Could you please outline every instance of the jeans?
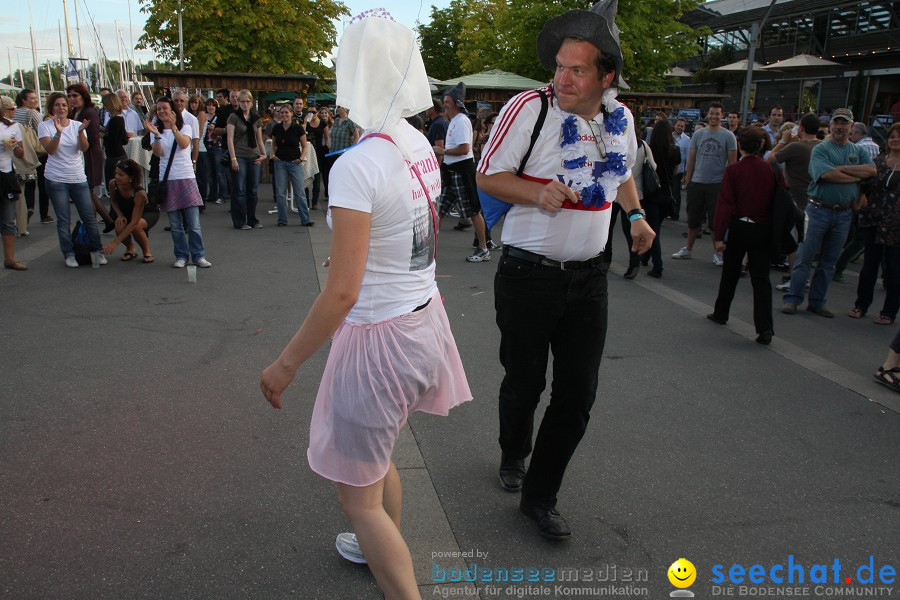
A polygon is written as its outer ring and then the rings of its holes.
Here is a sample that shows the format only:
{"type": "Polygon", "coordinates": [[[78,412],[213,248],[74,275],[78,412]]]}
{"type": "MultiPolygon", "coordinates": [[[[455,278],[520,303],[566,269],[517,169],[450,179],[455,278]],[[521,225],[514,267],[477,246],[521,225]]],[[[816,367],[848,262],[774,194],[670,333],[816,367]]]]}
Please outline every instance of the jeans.
{"type": "Polygon", "coordinates": [[[661,226],[670,205],[668,196],[665,196],[666,200],[666,204],[662,204],[657,197],[652,198],[644,202],[647,222],[656,235],[650,250],[644,256],[643,262],[646,264],[652,260],[653,268],[654,271],[662,272],[663,268],[661,248],[661,226]]]}
{"type": "Polygon", "coordinates": [[[305,170],[302,164],[277,159],[274,163],[274,178],[275,196],[278,213],[278,223],[288,224],[288,213],[286,196],[289,180],[294,194],[294,200],[299,211],[301,223],[305,225],[310,222],[309,211],[305,201],[305,197],[303,193],[304,187],[305,170]]]}
{"type": "Polygon", "coordinates": [[[772,289],[769,276],[772,241],[772,226],[768,224],[749,223],[734,219],[729,225],[724,260],[714,312],[719,319],[727,321],[737,285],[741,275],[743,259],[747,254],[753,295],[753,316],[757,334],[767,331],[774,332],[772,309],[772,289]]]}
{"type": "Polygon", "coordinates": [[[70,224],[70,211],[69,202],[70,198],[74,203],[80,219],[87,229],[91,245],[91,251],[98,251],[102,248],[102,244],[94,213],[89,187],[87,181],[75,183],[66,183],[45,179],[45,185],[56,215],[56,223],[60,249],[65,257],[74,257],[75,253],[70,224]]]}
{"type": "Polygon", "coordinates": [[[231,170],[232,177],[231,200],[231,214],[234,228],[239,229],[244,225],[254,226],[259,222],[256,216],[256,211],[258,200],[257,192],[261,171],[261,165],[255,163],[256,158],[248,158],[238,157],[236,163],[240,166],[238,171],[231,170]]]}
{"type": "Polygon", "coordinates": [[[850,230],[847,243],[844,246],[842,252],[835,265],[835,273],[843,273],[850,261],[861,251],[865,248],[866,243],[862,229],[852,224],[850,230]]]}
{"type": "Polygon", "coordinates": [[[196,167],[196,180],[201,197],[205,204],[209,195],[209,181],[215,177],[209,177],[208,165],[208,161],[206,157],[207,152],[199,152],[196,167]]]}
{"type": "Polygon", "coordinates": [[[505,256],[500,260],[494,282],[496,321],[501,333],[500,359],[505,371],[499,394],[500,446],[505,459],[516,460],[532,455],[522,490],[523,498],[532,505],[554,508],[566,467],[585,432],[597,391],[600,361],[603,353],[607,323],[607,281],[608,263],[577,270],[562,270],[533,264],[505,256]],[[549,405],[545,412],[532,448],[534,413],[546,384],[545,377],[549,351],[553,352],[553,378],[549,405]]]}
{"type": "Polygon", "coordinates": [[[174,247],[174,252],[176,259],[199,261],[205,254],[199,217],[200,213],[199,206],[193,206],[177,211],[172,211],[167,213],[169,219],[174,247]]]}
{"type": "Polygon", "coordinates": [[[221,160],[224,153],[223,147],[208,149],[206,154],[210,165],[210,193],[206,200],[213,203],[217,199],[227,200],[229,194],[229,190],[230,168],[222,165],[221,160]],[[217,196],[214,195],[214,189],[217,193],[217,196]]]}
{"type": "MultiPolygon", "coordinates": [[[[214,203],[220,196],[219,192],[220,188],[220,176],[217,164],[216,152],[209,150],[199,155],[199,160],[203,162],[207,181],[207,193],[204,197],[204,203],[214,203]]],[[[218,152],[218,156],[221,157],[221,152],[218,152]]]]}
{"type": "Polygon", "coordinates": [[[680,212],[682,201],[682,197],[681,182],[684,176],[684,171],[673,176],[670,180],[670,186],[672,197],[674,200],[674,212],[670,215],[673,220],[678,220],[680,217],[680,212]]]}
{"type": "Polygon", "coordinates": [[[835,264],[847,239],[852,217],[852,210],[835,211],[817,206],[811,203],[806,207],[807,227],[805,239],[800,245],[791,274],[790,290],[783,297],[783,302],[798,305],[803,301],[806,283],[815,257],[819,256],[818,264],[812,278],[809,294],[809,307],[823,307],[826,303],[826,295],[835,270],[835,264]]]}
{"type": "Polygon", "coordinates": [[[321,173],[316,173],[313,178],[312,189],[312,206],[317,207],[320,194],[322,175],[321,173]]]}
{"type": "Polygon", "coordinates": [[[858,229],[862,234],[865,245],[864,263],[860,273],[857,289],[857,298],[854,306],[860,309],[865,313],[873,301],[878,272],[884,258],[885,265],[884,270],[886,290],[886,296],[880,314],[891,319],[895,319],[900,307],[900,247],[883,245],[875,242],[876,227],[866,227],[858,229]]]}

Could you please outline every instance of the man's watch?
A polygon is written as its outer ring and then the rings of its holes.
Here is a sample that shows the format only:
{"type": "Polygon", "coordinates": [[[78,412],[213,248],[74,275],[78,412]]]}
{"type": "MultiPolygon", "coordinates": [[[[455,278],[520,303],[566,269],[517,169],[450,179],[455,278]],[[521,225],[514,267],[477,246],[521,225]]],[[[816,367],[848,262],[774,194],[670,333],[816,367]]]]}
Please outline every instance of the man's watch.
{"type": "Polygon", "coordinates": [[[646,219],[646,213],[642,208],[638,208],[628,211],[627,215],[629,222],[633,222],[639,219],[646,219]]]}

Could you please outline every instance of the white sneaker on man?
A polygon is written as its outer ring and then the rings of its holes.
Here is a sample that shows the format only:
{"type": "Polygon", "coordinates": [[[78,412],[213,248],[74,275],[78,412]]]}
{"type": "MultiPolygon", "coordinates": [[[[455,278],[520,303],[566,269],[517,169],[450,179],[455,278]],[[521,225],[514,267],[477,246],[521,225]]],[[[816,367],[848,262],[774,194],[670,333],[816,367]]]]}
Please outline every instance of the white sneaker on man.
{"type": "Polygon", "coordinates": [[[677,252],[671,255],[673,259],[692,259],[692,250],[686,247],[683,247],[677,252]]]}
{"type": "Polygon", "coordinates": [[[186,260],[184,259],[179,258],[173,263],[173,267],[176,268],[185,268],[186,264],[186,260]]]}
{"type": "Polygon", "coordinates": [[[202,256],[201,258],[194,260],[194,264],[199,267],[204,268],[208,268],[212,266],[210,262],[204,258],[202,256]]]}
{"type": "Polygon", "coordinates": [[[718,266],[722,266],[724,263],[723,256],[721,252],[714,252],[713,257],[713,261],[714,265],[718,266]]]}
{"type": "Polygon", "coordinates": [[[75,257],[73,256],[67,256],[65,260],[65,263],[67,267],[73,268],[77,268],[80,266],[75,257]]]}
{"type": "Polygon", "coordinates": [[[486,249],[479,249],[465,259],[469,262],[482,262],[490,260],[490,251],[486,249]]]}

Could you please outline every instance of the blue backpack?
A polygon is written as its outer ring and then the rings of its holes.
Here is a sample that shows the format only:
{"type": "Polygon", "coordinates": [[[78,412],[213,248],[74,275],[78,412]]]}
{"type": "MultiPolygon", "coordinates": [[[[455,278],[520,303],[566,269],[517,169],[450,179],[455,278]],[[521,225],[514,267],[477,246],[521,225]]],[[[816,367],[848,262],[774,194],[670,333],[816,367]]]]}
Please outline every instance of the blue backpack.
{"type": "MultiPolygon", "coordinates": [[[[478,196],[488,232],[511,208],[513,205],[488,194],[478,187],[478,196]]],[[[529,159],[544,123],[548,110],[548,106],[549,102],[545,94],[541,91],[540,96],[541,104],[541,108],[531,136],[529,146],[515,174],[520,177],[529,159]]]]}
{"type": "Polygon", "coordinates": [[[77,221],[72,232],[72,237],[74,246],[75,258],[79,265],[92,265],[91,254],[91,244],[87,229],[81,221],[77,221]]]}

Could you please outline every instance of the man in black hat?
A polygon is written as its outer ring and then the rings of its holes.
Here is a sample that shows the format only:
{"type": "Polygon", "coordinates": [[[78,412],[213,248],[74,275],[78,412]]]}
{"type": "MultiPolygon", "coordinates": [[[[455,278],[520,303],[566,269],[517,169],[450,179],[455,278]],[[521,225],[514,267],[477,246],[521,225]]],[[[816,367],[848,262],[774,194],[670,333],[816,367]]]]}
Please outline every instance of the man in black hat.
{"type": "Polygon", "coordinates": [[[590,11],[573,10],[547,21],[536,43],[542,65],[555,72],[553,86],[516,95],[502,110],[478,167],[478,184],[484,192],[511,204],[503,229],[503,250],[495,280],[497,322],[501,332],[500,359],[506,371],[499,394],[501,462],[499,476],[504,490],[521,492],[520,510],[538,523],[542,535],[556,540],[571,537],[569,526],[555,507],[566,467],[585,432],[598,387],[598,374],[607,325],[607,279],[610,258],[603,252],[610,234],[610,203],[617,200],[629,217],[635,252],[646,253],[655,236],[643,216],[631,171],[637,149],[633,115],[615,99],[614,86],[621,85],[622,57],[614,21],[617,1],[599,2],[590,11]],[[534,413],[544,389],[549,350],[553,353],[552,395],[532,447],[534,413]],[[526,473],[524,461],[532,456],[526,473]]]}
{"type": "Polygon", "coordinates": [[[449,123],[443,146],[434,145],[433,149],[436,155],[443,156],[443,169],[447,176],[443,186],[439,202],[439,213],[442,221],[444,216],[456,205],[461,218],[470,218],[474,225],[478,246],[473,254],[465,259],[469,262],[484,262],[490,260],[490,252],[487,247],[485,222],[481,210],[475,179],[475,166],[473,150],[473,128],[465,110],[465,85],[461,82],[445,92],[443,104],[449,123]]]}

